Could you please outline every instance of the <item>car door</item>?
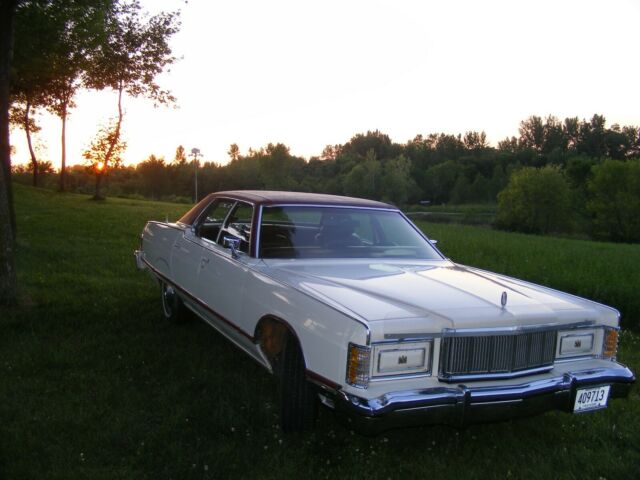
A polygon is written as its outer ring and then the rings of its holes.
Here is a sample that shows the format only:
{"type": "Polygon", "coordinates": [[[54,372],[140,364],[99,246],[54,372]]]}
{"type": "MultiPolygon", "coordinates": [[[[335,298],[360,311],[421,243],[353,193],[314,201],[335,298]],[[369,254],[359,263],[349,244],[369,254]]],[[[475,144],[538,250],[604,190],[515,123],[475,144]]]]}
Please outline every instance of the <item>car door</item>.
{"type": "MultiPolygon", "coordinates": [[[[173,280],[177,285],[191,296],[198,299],[198,285],[204,248],[208,243],[216,241],[225,219],[235,204],[235,201],[226,199],[215,199],[205,210],[193,226],[185,228],[183,235],[179,236],[173,246],[171,257],[171,269],[173,280]]],[[[185,299],[189,301],[194,299],[185,299]]]]}
{"type": "Polygon", "coordinates": [[[249,256],[249,249],[251,237],[251,224],[253,216],[253,205],[243,202],[236,202],[229,212],[219,230],[215,241],[208,239],[204,239],[202,254],[199,266],[198,282],[196,291],[197,297],[206,303],[213,317],[214,326],[220,330],[246,350],[253,350],[252,338],[256,319],[244,319],[243,314],[244,297],[250,265],[256,261],[249,256]]]}

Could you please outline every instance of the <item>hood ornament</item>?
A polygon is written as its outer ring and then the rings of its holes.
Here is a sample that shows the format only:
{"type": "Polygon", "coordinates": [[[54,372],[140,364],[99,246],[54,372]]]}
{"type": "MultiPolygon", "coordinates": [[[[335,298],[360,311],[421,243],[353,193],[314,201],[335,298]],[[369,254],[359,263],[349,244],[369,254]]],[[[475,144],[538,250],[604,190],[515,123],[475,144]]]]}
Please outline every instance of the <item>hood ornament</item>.
{"type": "Polygon", "coordinates": [[[507,292],[505,291],[504,290],[501,296],[501,305],[503,309],[505,308],[507,301],[507,292]]]}

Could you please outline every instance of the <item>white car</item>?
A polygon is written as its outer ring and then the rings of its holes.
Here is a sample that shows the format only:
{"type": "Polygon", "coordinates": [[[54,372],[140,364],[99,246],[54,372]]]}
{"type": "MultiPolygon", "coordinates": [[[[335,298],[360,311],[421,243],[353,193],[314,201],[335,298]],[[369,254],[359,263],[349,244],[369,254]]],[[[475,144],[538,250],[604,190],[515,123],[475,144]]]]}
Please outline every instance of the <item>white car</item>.
{"type": "Polygon", "coordinates": [[[181,322],[188,310],[205,320],[260,364],[281,378],[281,426],[286,432],[310,428],[319,402],[339,412],[358,430],[372,433],[395,427],[441,423],[454,425],[511,418],[553,410],[580,413],[605,408],[610,398],[627,396],[635,377],[627,367],[616,362],[620,314],[615,309],[562,292],[452,262],[397,208],[375,201],[318,194],[264,191],[232,191],[210,194],[175,223],[151,221],[145,226],[135,258],[138,268],[147,270],[160,283],[163,312],[168,319],[181,322]]]}

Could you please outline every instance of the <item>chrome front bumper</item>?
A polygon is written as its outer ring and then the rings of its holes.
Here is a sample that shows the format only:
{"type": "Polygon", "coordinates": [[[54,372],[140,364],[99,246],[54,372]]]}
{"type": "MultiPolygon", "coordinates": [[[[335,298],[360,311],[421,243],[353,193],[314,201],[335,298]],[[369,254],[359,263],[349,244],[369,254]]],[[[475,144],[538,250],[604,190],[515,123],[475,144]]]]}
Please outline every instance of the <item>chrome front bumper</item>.
{"type": "Polygon", "coordinates": [[[461,384],[456,386],[449,385],[430,389],[394,392],[372,399],[365,399],[340,391],[334,399],[336,410],[345,416],[348,422],[358,431],[373,434],[393,428],[430,424],[461,425],[502,420],[533,415],[551,410],[572,411],[577,389],[592,386],[611,385],[610,398],[626,397],[635,379],[633,372],[623,365],[615,364],[610,368],[597,368],[566,373],[561,376],[514,385],[471,388],[461,384]]]}

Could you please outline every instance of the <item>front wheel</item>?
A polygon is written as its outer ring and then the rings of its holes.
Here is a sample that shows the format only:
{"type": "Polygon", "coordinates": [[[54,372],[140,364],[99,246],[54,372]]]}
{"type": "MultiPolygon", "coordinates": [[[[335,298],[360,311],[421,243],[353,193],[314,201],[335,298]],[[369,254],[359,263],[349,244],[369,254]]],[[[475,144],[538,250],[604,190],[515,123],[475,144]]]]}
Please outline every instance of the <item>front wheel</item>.
{"type": "Polygon", "coordinates": [[[281,402],[281,413],[280,422],[283,432],[299,432],[309,430],[313,427],[317,412],[317,397],[312,387],[306,379],[306,372],[303,354],[297,341],[293,335],[288,333],[281,358],[281,380],[280,384],[281,402]]]}
{"type": "Polygon", "coordinates": [[[173,287],[163,282],[161,284],[161,295],[163,315],[168,320],[174,323],[185,323],[188,318],[188,313],[186,308],[173,287]]]}

